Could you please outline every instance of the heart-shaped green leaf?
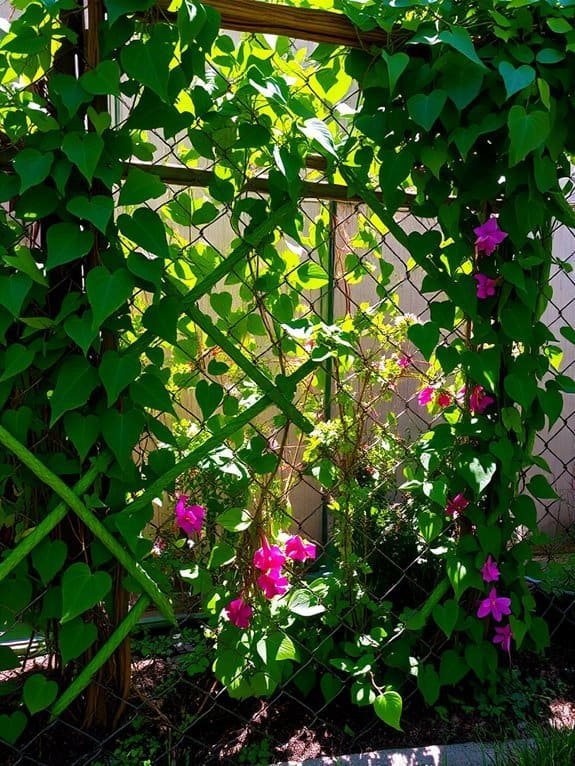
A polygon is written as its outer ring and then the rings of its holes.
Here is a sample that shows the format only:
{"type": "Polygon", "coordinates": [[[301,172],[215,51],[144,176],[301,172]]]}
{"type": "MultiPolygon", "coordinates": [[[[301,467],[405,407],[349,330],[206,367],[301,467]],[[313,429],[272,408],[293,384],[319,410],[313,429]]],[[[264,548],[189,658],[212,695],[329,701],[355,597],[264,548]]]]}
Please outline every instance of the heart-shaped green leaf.
{"type": "Polygon", "coordinates": [[[0,377],[0,383],[17,375],[30,367],[35,356],[35,350],[18,343],[14,343],[8,347],[4,356],[2,367],[2,374],[0,377]]]}
{"type": "Polygon", "coordinates": [[[429,321],[422,325],[416,324],[410,326],[408,330],[408,337],[421,352],[426,360],[429,360],[439,341],[440,331],[439,325],[433,321],[429,321]]]}
{"type": "Polygon", "coordinates": [[[93,69],[89,70],[80,77],[80,82],[85,91],[94,95],[111,95],[120,96],[120,70],[118,65],[115,61],[109,60],[104,60],[93,69]]]}
{"type": "Polygon", "coordinates": [[[522,106],[516,105],[511,108],[508,117],[508,124],[510,139],[509,159],[511,167],[519,163],[531,152],[542,147],[549,134],[551,126],[548,113],[541,110],[534,110],[528,114],[522,106]]]}
{"type": "Polygon", "coordinates": [[[202,412],[204,419],[208,419],[216,410],[222,400],[224,391],[221,385],[214,383],[209,383],[205,380],[200,380],[196,386],[195,393],[196,399],[202,412]]]}
{"type": "Polygon", "coordinates": [[[109,592],[112,586],[112,580],[109,574],[103,571],[92,573],[88,565],[84,563],[74,563],[64,573],[62,577],[62,589],[63,615],[61,619],[62,624],[69,622],[101,602],[109,592]]]}
{"type": "Polygon", "coordinates": [[[429,664],[425,665],[420,665],[418,671],[418,687],[428,705],[433,705],[439,697],[440,689],[440,681],[439,676],[433,666],[429,664]]]}
{"type": "Polygon", "coordinates": [[[49,227],[47,234],[47,256],[46,269],[50,270],[56,267],[82,258],[89,252],[93,245],[94,239],[93,233],[88,230],[82,230],[79,225],[71,223],[57,223],[49,227]]]}
{"type": "Polygon", "coordinates": [[[62,142],[62,150],[69,160],[77,167],[87,180],[91,183],[104,148],[104,141],[96,132],[87,132],[85,133],[67,133],[62,142]]]}
{"type": "Polygon", "coordinates": [[[99,370],[99,374],[107,393],[109,407],[116,401],[120,393],[137,378],[141,369],[141,365],[139,360],[135,355],[123,354],[122,355],[115,351],[108,351],[103,355],[99,370]]]}
{"type": "Polygon", "coordinates": [[[532,66],[522,65],[516,69],[509,61],[502,61],[499,65],[498,69],[504,81],[507,95],[507,99],[511,98],[513,95],[531,85],[535,80],[536,73],[532,66]]]}
{"type": "Polygon", "coordinates": [[[156,33],[146,42],[136,40],[123,48],[121,54],[121,62],[127,74],[138,82],[150,88],[164,101],[168,102],[169,65],[174,54],[173,46],[161,39],[160,34],[156,33]]]}
{"type": "Polygon", "coordinates": [[[25,149],[16,155],[13,162],[16,172],[21,179],[20,194],[32,187],[40,184],[49,176],[54,157],[51,152],[43,153],[35,149],[25,149]]]}
{"type": "Polygon", "coordinates": [[[376,698],[373,704],[376,715],[388,725],[393,728],[401,731],[400,722],[402,711],[402,698],[396,691],[388,690],[376,698]]]}
{"type": "Polygon", "coordinates": [[[60,368],[53,393],[50,400],[51,414],[50,427],[61,417],[64,412],[78,408],[87,402],[91,394],[98,384],[98,376],[95,370],[84,357],[75,356],[63,363],[60,368]]]}
{"type": "Polygon", "coordinates": [[[91,623],[85,623],[82,619],[78,618],[61,626],[59,633],[59,646],[63,663],[64,665],[83,654],[96,640],[98,633],[96,626],[91,623]]]}
{"type": "Polygon", "coordinates": [[[497,463],[493,457],[486,455],[478,455],[471,457],[467,455],[462,455],[458,462],[457,468],[458,472],[466,481],[469,485],[477,494],[481,494],[491,481],[497,469],[497,463]]]}
{"type": "Polygon", "coordinates": [[[158,214],[148,208],[138,208],[131,216],[126,214],[122,215],[118,218],[118,227],[125,236],[148,252],[164,259],[169,257],[169,250],[164,225],[158,214]]]}
{"type": "Polygon", "coordinates": [[[26,715],[22,711],[17,711],[9,715],[0,715],[0,739],[10,744],[14,744],[22,734],[28,722],[26,715]]]}
{"type": "Polygon", "coordinates": [[[450,638],[458,619],[461,610],[455,600],[449,599],[443,604],[439,604],[434,607],[432,613],[434,619],[439,628],[444,632],[447,638],[450,638]]]}
{"type": "Polygon", "coordinates": [[[81,460],[85,459],[90,449],[95,443],[100,431],[99,419],[94,415],[81,415],[78,413],[70,413],[64,417],[64,426],[67,435],[76,449],[81,460]]]}
{"type": "Polygon", "coordinates": [[[72,315],[64,322],[64,329],[66,333],[76,344],[83,352],[85,357],[93,342],[99,336],[99,329],[94,327],[92,312],[89,310],[84,312],[82,316],[72,315]]]}
{"type": "Polygon", "coordinates": [[[130,390],[131,395],[134,402],[148,408],[162,412],[174,412],[172,399],[164,384],[156,375],[149,373],[145,373],[131,385],[130,390]]]}
{"type": "Polygon", "coordinates": [[[49,680],[42,674],[34,674],[27,679],[23,687],[23,700],[30,713],[34,714],[49,707],[56,698],[58,693],[58,684],[54,681],[49,680]]]}
{"type": "Polygon", "coordinates": [[[100,231],[105,234],[107,229],[108,224],[112,216],[114,204],[111,198],[101,195],[96,195],[93,197],[78,196],[73,198],[68,202],[67,207],[68,211],[78,218],[88,221],[100,231]]]}
{"type": "Polygon", "coordinates": [[[139,439],[145,424],[144,415],[138,410],[131,410],[121,413],[116,410],[107,410],[101,418],[102,433],[106,442],[120,465],[124,467],[132,465],[132,450],[139,439]]]}
{"type": "Polygon", "coordinates": [[[90,271],[86,279],[86,288],[88,299],[92,308],[93,318],[93,327],[100,328],[103,322],[130,298],[134,285],[133,276],[125,269],[121,268],[111,273],[103,266],[98,266],[90,271]]]}
{"type": "Polygon", "coordinates": [[[441,656],[439,677],[442,685],[456,685],[469,671],[469,667],[463,658],[455,650],[447,649],[441,656]]]}
{"type": "Polygon", "coordinates": [[[408,55],[403,52],[398,52],[394,54],[389,54],[383,50],[382,55],[386,63],[388,71],[390,93],[392,94],[401,75],[405,70],[408,65],[410,60],[408,55]]]}
{"type": "Polygon", "coordinates": [[[66,560],[68,549],[66,543],[62,540],[50,540],[46,538],[33,549],[31,556],[33,565],[40,575],[43,584],[47,585],[60,570],[63,566],[66,560]]]}
{"type": "Polygon", "coordinates": [[[409,114],[413,121],[429,132],[438,118],[447,100],[447,93],[442,90],[435,90],[427,95],[420,93],[409,98],[407,104],[409,114]]]}
{"type": "Polygon", "coordinates": [[[159,177],[150,172],[131,167],[129,171],[120,193],[119,200],[119,205],[123,206],[128,205],[137,205],[163,196],[166,192],[166,187],[159,177]]]}

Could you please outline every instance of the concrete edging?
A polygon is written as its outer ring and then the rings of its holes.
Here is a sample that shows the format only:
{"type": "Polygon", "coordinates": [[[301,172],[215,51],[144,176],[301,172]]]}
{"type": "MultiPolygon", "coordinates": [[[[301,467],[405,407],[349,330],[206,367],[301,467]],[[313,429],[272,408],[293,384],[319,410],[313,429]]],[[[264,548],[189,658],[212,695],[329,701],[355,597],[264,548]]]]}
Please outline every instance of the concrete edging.
{"type": "Polygon", "coordinates": [[[309,759],[302,761],[289,761],[275,764],[275,766],[489,766],[493,763],[495,754],[501,755],[520,746],[533,746],[534,740],[509,740],[501,743],[470,743],[388,750],[331,757],[324,757],[309,759]]]}

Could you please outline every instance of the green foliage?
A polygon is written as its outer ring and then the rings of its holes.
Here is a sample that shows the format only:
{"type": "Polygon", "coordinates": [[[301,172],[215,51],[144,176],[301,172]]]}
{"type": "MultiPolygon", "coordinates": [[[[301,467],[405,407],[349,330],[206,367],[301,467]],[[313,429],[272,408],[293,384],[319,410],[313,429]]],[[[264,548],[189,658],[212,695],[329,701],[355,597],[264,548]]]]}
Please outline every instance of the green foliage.
{"type": "MultiPolygon", "coordinates": [[[[536,532],[535,499],[556,497],[546,477],[535,474],[521,495],[517,477],[531,463],[535,432],[556,421],[575,382],[555,372],[560,360],[552,333],[542,324],[551,263],[551,219],[574,224],[561,186],[572,154],[574,7],[543,2],[452,4],[333,2],[363,28],[378,26],[398,36],[394,52],[355,50],[326,58],[319,47],[309,70],[281,38],[233,41],[220,33],[217,13],[193,1],[177,6],[174,22],[146,18],[150,0],[108,0],[100,31],[101,59],[92,70],[67,72],[61,41],[80,46],[65,0],[25,4],[0,42],[0,121],[11,163],[0,182],[0,305],[2,426],[39,460],[31,468],[4,439],[1,463],[2,523],[9,522],[18,546],[39,529],[47,531],[3,577],[2,630],[20,616],[36,630],[61,638],[56,647],[64,664],[75,662],[115,626],[120,573],[106,551],[131,552],[144,562],[131,572],[167,584],[142,534],[157,496],[177,484],[207,505],[208,520],[185,578],[207,612],[215,638],[214,672],[232,696],[269,695],[309,658],[338,663],[320,677],[313,662],[300,676],[300,688],[317,683],[327,700],[338,696],[343,678],[352,678],[351,695],[356,704],[370,704],[388,725],[399,728],[402,702],[393,685],[417,671],[417,685],[429,704],[467,675],[495,687],[503,657],[476,612],[485,589],[478,571],[489,554],[501,565],[500,591],[511,597],[515,643],[542,649],[549,637],[524,584],[530,542],[515,543],[518,531],[536,532]],[[340,572],[328,571],[268,605],[261,598],[247,634],[221,618],[231,596],[252,586],[251,557],[260,531],[280,528],[291,486],[276,474],[282,458],[248,422],[273,402],[278,433],[289,423],[307,434],[306,469],[330,494],[340,572]],[[333,182],[345,183],[364,201],[370,225],[360,226],[345,261],[347,283],[376,278],[380,304],[334,321],[307,313],[300,294],[330,287],[326,212],[307,222],[298,201],[308,156],[322,154],[333,182]],[[388,404],[401,377],[433,384],[429,412],[438,417],[413,450],[406,451],[392,417],[377,438],[380,454],[365,449],[368,420],[363,407],[354,407],[357,382],[366,399],[388,404]],[[371,228],[391,234],[424,273],[423,293],[442,293],[427,322],[398,321],[390,265],[377,253],[372,264],[357,253],[376,251],[371,228]],[[130,162],[155,160],[150,129],[169,140],[184,131],[188,141],[183,162],[192,171],[212,162],[216,170],[204,195],[187,191],[157,212],[146,204],[163,196],[165,183],[130,162]],[[370,589],[382,596],[392,576],[358,541],[370,535],[397,546],[400,561],[413,557],[428,597],[421,605],[410,592],[398,592],[401,618],[391,618],[393,604],[369,599],[370,589]],[[74,486],[103,454],[108,466],[81,494],[89,514],[79,532],[41,526],[57,506],[56,487],[74,486]],[[209,226],[227,205],[236,240],[226,261],[206,242],[191,247],[179,227],[209,226]],[[201,434],[166,427],[176,391],[190,388],[200,413],[201,434]],[[473,230],[494,213],[508,238],[490,256],[476,252],[473,230]],[[416,215],[437,220],[438,230],[406,233],[394,217],[408,192],[416,215]],[[329,411],[319,412],[313,396],[300,397],[307,384],[321,387],[334,374],[344,381],[329,411]],[[402,372],[395,352],[409,338],[429,364],[424,377],[402,372]],[[406,456],[405,507],[394,506],[392,470],[406,456]],[[473,275],[481,269],[498,279],[495,296],[478,300],[473,275]],[[437,667],[424,660],[426,642],[440,632],[448,641],[437,667]],[[115,123],[101,100],[134,100],[128,119],[115,123]],[[264,200],[241,191],[261,171],[267,171],[270,196],[264,200]],[[470,503],[462,518],[447,518],[446,502],[463,491],[470,503]],[[344,101],[352,82],[360,86],[359,102],[331,120],[332,106],[344,101]],[[493,405],[481,413],[469,406],[476,385],[492,393],[493,405]],[[274,348],[274,366],[253,365],[263,338],[274,348]],[[317,635],[337,627],[342,633],[318,656],[317,635]],[[133,451],[154,440],[160,443],[139,461],[133,451]],[[189,361],[213,354],[206,371],[189,361]],[[214,319],[197,308],[208,295],[214,319]],[[317,262],[302,257],[306,247],[317,253],[317,262]],[[126,209],[115,216],[115,194],[126,209]],[[376,680],[365,681],[368,664],[376,680]]],[[[58,683],[38,673],[23,685],[23,702],[31,716],[53,705],[58,683]]],[[[23,731],[28,717],[18,710],[0,717],[0,737],[13,743],[23,731]]]]}

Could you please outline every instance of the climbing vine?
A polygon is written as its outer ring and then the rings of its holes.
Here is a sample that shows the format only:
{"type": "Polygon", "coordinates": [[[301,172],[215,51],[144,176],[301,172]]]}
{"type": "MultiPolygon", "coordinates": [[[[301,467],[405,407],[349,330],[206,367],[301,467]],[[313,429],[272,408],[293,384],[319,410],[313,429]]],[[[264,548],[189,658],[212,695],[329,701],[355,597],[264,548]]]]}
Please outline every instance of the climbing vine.
{"type": "MultiPolygon", "coordinates": [[[[59,673],[36,672],[25,680],[14,712],[0,716],[0,737],[14,743],[33,714],[64,711],[88,687],[86,723],[109,723],[118,713],[99,692],[107,683],[121,694],[129,680],[129,629],[151,599],[172,619],[144,531],[159,493],[180,490],[176,518],[185,535],[201,537],[210,517],[229,535],[184,574],[206,607],[216,636],[214,672],[234,696],[272,693],[310,653],[318,625],[356,630],[350,656],[324,641],[320,661],[341,674],[325,674],[322,689],[328,699],[349,676],[356,704],[371,704],[387,724],[399,726],[402,680],[414,676],[427,703],[471,675],[494,688],[509,655],[523,647],[545,648],[549,636],[524,579],[534,572],[530,541],[537,528],[537,500],[554,497],[543,460],[533,454],[535,434],[558,419],[574,381],[558,372],[560,352],[542,317],[548,298],[554,221],[575,225],[568,202],[573,113],[575,10],[568,2],[381,3],[333,1],[362,30],[379,26],[390,34],[386,50],[334,51],[320,44],[309,64],[281,38],[234,39],[220,32],[218,13],[192,0],[172,4],[172,17],[160,18],[148,0],[108,0],[88,5],[99,26],[84,30],[83,9],[71,1],[14,3],[20,13],[0,40],[2,157],[0,270],[2,561],[2,630],[18,622],[45,636],[59,673]],[[361,313],[340,323],[305,317],[298,307],[301,291],[325,289],[328,278],[325,266],[304,261],[302,246],[330,223],[322,212],[307,229],[300,202],[310,157],[320,154],[331,183],[345,186],[365,203],[371,225],[396,240],[425,274],[421,291],[430,297],[430,318],[390,331],[382,320],[398,317],[386,263],[379,263],[380,317],[372,323],[392,382],[412,372],[402,348],[409,340],[428,364],[419,385],[418,405],[437,417],[410,454],[402,490],[411,497],[419,532],[439,573],[424,604],[383,613],[374,601],[345,602],[356,562],[345,559],[341,574],[306,580],[304,568],[316,555],[314,544],[285,533],[265,513],[270,493],[253,509],[202,506],[202,497],[187,498],[180,476],[198,465],[236,472],[247,500],[250,475],[275,474],[280,460],[249,424],[268,406],[277,407],[277,429],[294,426],[309,437],[310,473],[330,492],[346,467],[332,456],[354,419],[344,408],[331,445],[315,427],[313,405],[295,406],[303,386],[324,384],[328,359],[348,369],[358,360],[367,325],[361,313]],[[158,212],[153,203],[166,195],[170,180],[148,166],[157,153],[150,130],[169,142],[183,132],[187,142],[178,159],[189,170],[213,166],[205,194],[184,192],[158,212]],[[174,414],[174,390],[192,387],[208,435],[179,454],[179,441],[165,422],[174,414]],[[191,246],[181,232],[213,223],[224,209],[236,237],[225,260],[208,245],[191,246]],[[254,366],[244,352],[266,336],[274,343],[279,371],[254,366]],[[408,200],[412,213],[436,224],[424,233],[404,231],[394,215],[408,200]],[[217,346],[207,380],[186,361],[206,345],[217,346]],[[252,196],[244,190],[265,169],[267,198],[252,196]],[[239,288],[244,305],[232,312],[232,295],[221,283],[239,288]],[[438,628],[443,637],[431,658],[424,648],[438,628]],[[357,82],[360,96],[331,118],[357,82]],[[129,593],[145,594],[137,610],[129,611],[129,593]],[[214,320],[198,306],[209,295],[214,320]],[[540,469],[523,488],[522,475],[534,466],[540,469]],[[235,375],[232,389],[217,381],[235,375]],[[285,249],[285,236],[300,246],[285,249]],[[144,458],[133,456],[145,441],[144,458]]],[[[10,648],[1,647],[0,669],[12,670],[20,663],[10,648]]],[[[349,272],[362,279],[361,263],[351,255],[349,272]]],[[[342,529],[340,553],[351,550],[348,529],[342,529]]]]}

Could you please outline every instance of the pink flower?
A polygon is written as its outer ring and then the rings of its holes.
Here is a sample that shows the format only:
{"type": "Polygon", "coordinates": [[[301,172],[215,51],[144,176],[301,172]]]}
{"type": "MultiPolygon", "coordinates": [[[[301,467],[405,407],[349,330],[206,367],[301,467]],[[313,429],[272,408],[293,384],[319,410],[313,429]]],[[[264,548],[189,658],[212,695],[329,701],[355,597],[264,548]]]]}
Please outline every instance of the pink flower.
{"type": "Polygon", "coordinates": [[[279,570],[285,562],[285,556],[277,545],[270,545],[265,535],[261,535],[262,546],[254,552],[252,565],[263,572],[270,570],[279,570]]]}
{"type": "Polygon", "coordinates": [[[455,398],[458,403],[462,403],[465,399],[466,393],[466,387],[467,386],[463,385],[456,394],[455,398]]]}
{"type": "Polygon", "coordinates": [[[496,292],[496,280],[489,277],[481,272],[473,276],[477,283],[477,298],[483,300],[494,296],[496,292]]]}
{"type": "Polygon", "coordinates": [[[289,582],[280,569],[271,569],[268,573],[264,573],[257,578],[257,583],[264,593],[264,594],[267,599],[271,599],[277,595],[283,595],[287,590],[289,586],[289,582]]]}
{"type": "Polygon", "coordinates": [[[398,360],[397,363],[400,368],[404,369],[410,366],[412,361],[410,357],[406,355],[402,355],[398,360]]]}
{"type": "Polygon", "coordinates": [[[443,391],[441,391],[438,395],[437,399],[437,403],[440,407],[444,408],[449,407],[452,403],[452,397],[450,393],[443,391]]]}
{"type": "Polygon", "coordinates": [[[482,575],[483,580],[487,583],[492,582],[497,582],[500,577],[500,572],[498,568],[497,564],[493,559],[491,555],[489,555],[483,566],[480,570],[482,575]]]}
{"type": "Polygon", "coordinates": [[[188,505],[189,496],[184,495],[180,495],[177,501],[175,509],[176,523],[188,536],[195,532],[200,532],[205,517],[206,511],[204,507],[197,505],[188,505]]]}
{"type": "Polygon", "coordinates": [[[476,615],[480,618],[485,618],[491,614],[496,622],[500,622],[503,616],[511,614],[511,602],[510,598],[504,597],[498,597],[495,588],[492,588],[488,597],[481,602],[476,615]]]}
{"type": "Polygon", "coordinates": [[[511,629],[511,626],[509,624],[502,626],[495,626],[495,635],[491,641],[495,644],[500,644],[501,649],[505,651],[510,652],[511,640],[513,636],[511,629]]]}
{"type": "Polygon", "coordinates": [[[485,223],[474,229],[477,238],[475,244],[478,252],[483,252],[487,255],[491,255],[497,247],[508,235],[499,228],[497,217],[491,216],[485,223]]]}
{"type": "Polygon", "coordinates": [[[417,398],[419,405],[423,406],[428,404],[432,401],[435,391],[434,387],[428,386],[420,391],[417,398]]]}
{"type": "Polygon", "coordinates": [[[244,601],[242,597],[238,597],[237,599],[231,601],[229,605],[224,610],[230,621],[234,625],[239,628],[249,628],[250,623],[253,613],[252,607],[244,601]]]}
{"type": "Polygon", "coordinates": [[[492,397],[486,394],[482,386],[478,385],[474,387],[470,396],[470,409],[473,414],[482,414],[491,405],[495,403],[495,399],[492,397]]]}
{"type": "Polygon", "coordinates": [[[316,546],[311,543],[305,543],[299,535],[290,537],[286,542],[285,547],[285,555],[295,561],[303,561],[316,558],[316,546]]]}
{"type": "Polygon", "coordinates": [[[454,498],[450,500],[448,499],[445,511],[447,515],[451,515],[454,519],[461,515],[469,505],[469,502],[462,493],[458,493],[454,498]]]}

